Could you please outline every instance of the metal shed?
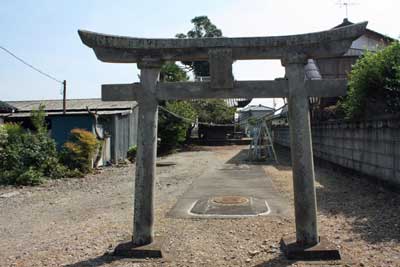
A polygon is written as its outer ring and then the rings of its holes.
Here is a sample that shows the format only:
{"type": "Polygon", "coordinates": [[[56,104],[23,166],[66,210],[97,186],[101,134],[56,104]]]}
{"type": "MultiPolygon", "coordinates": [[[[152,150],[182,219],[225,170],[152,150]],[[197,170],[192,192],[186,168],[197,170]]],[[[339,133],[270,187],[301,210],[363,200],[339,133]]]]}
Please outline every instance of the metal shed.
{"type": "Polygon", "coordinates": [[[50,135],[56,141],[58,149],[61,149],[63,144],[67,141],[70,131],[75,128],[85,129],[94,133],[97,133],[106,138],[105,143],[106,146],[103,152],[103,164],[110,162],[117,163],[126,158],[126,154],[130,146],[136,145],[137,129],[137,115],[136,102],[118,101],[110,101],[104,102],[99,99],[71,99],[66,101],[66,114],[63,113],[63,104],[62,100],[13,101],[8,101],[7,104],[16,108],[13,110],[5,110],[0,111],[0,117],[6,122],[18,122],[28,129],[32,127],[29,119],[32,110],[37,110],[41,104],[45,106],[46,118],[50,135]]]}

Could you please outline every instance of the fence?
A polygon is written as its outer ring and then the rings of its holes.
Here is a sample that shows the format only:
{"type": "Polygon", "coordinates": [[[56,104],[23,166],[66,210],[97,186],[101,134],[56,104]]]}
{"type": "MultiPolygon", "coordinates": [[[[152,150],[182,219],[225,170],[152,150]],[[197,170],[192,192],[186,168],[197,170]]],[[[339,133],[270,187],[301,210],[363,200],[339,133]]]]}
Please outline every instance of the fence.
{"type": "MultiPolygon", "coordinates": [[[[376,120],[357,122],[345,122],[341,121],[327,122],[312,125],[312,135],[314,156],[336,164],[371,176],[390,184],[400,187],[400,117],[392,117],[376,120]]],[[[290,143],[289,127],[275,127],[273,130],[274,142],[281,145],[289,147],[290,143]]]]}

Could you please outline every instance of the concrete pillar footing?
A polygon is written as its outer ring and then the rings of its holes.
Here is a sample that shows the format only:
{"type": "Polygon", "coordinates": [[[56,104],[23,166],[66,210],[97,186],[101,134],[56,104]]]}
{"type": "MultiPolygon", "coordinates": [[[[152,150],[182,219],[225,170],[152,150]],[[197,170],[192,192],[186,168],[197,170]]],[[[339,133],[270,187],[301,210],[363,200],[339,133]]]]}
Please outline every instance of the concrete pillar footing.
{"type": "Polygon", "coordinates": [[[145,245],[138,246],[134,244],[132,240],[127,241],[119,244],[115,249],[113,253],[114,256],[122,257],[126,258],[143,259],[150,258],[154,259],[163,257],[162,248],[163,239],[159,237],[155,237],[152,243],[145,245]]]}
{"type": "Polygon", "coordinates": [[[287,238],[281,238],[281,249],[284,253],[287,258],[291,260],[321,261],[334,260],[340,260],[341,258],[340,253],[335,244],[329,242],[326,238],[322,237],[319,238],[319,242],[315,245],[309,246],[304,245],[297,242],[295,237],[291,237],[287,238]]]}

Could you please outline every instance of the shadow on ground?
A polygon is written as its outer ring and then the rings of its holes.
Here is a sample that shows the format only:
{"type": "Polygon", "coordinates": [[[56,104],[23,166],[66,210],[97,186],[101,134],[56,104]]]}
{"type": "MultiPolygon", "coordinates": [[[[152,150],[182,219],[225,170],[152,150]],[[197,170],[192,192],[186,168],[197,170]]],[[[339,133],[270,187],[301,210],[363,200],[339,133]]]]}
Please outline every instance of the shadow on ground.
{"type": "MultiPolygon", "coordinates": [[[[73,264],[64,265],[64,267],[98,267],[107,264],[119,261],[129,261],[129,263],[137,263],[144,262],[141,260],[136,260],[136,261],[130,258],[128,259],[113,256],[112,254],[105,254],[98,257],[81,261],[73,264]]],[[[295,261],[291,261],[286,259],[283,255],[281,255],[277,257],[266,262],[259,264],[253,266],[256,267],[288,267],[293,265],[291,264],[295,263],[295,261]]],[[[162,264],[161,261],[160,264],[162,264]]]]}
{"type": "Polygon", "coordinates": [[[280,256],[273,259],[269,260],[266,262],[259,264],[253,266],[256,267],[289,267],[294,265],[295,261],[290,261],[286,259],[283,255],[280,255],[280,256]]]}
{"type": "Polygon", "coordinates": [[[278,161],[277,163],[275,160],[259,161],[249,161],[248,158],[249,149],[243,149],[234,156],[224,163],[227,164],[240,164],[257,165],[261,165],[263,166],[268,165],[272,165],[278,169],[281,170],[291,170],[290,159],[288,156],[283,153],[277,153],[278,161]],[[281,160],[283,160],[283,163],[281,163],[281,160]]]}
{"type": "MultiPolygon", "coordinates": [[[[120,262],[122,264],[126,264],[127,262],[130,264],[139,263],[144,261],[142,259],[138,259],[126,258],[118,256],[115,256],[111,253],[106,253],[102,255],[97,257],[85,260],[71,264],[63,265],[63,267],[97,267],[102,266],[107,264],[120,262]]],[[[160,260],[160,264],[162,264],[162,260],[160,260]]]]}
{"type": "Polygon", "coordinates": [[[72,264],[68,264],[63,266],[66,267],[94,267],[101,266],[105,264],[111,263],[115,261],[121,260],[122,259],[118,257],[114,257],[112,254],[106,253],[106,254],[99,256],[98,257],[85,260],[72,264]]]}
{"type": "MultiPolygon", "coordinates": [[[[370,243],[400,241],[399,220],[400,217],[398,211],[400,204],[400,194],[380,186],[361,174],[348,174],[340,167],[316,159],[316,180],[321,185],[317,187],[317,199],[319,212],[328,216],[334,216],[340,214],[344,215],[351,224],[353,232],[359,234],[361,238],[370,243]]],[[[279,163],[273,162],[252,162],[246,161],[248,150],[243,150],[227,161],[226,164],[246,164],[271,165],[280,170],[291,170],[290,154],[290,150],[284,147],[276,146],[276,150],[279,163]]]]}

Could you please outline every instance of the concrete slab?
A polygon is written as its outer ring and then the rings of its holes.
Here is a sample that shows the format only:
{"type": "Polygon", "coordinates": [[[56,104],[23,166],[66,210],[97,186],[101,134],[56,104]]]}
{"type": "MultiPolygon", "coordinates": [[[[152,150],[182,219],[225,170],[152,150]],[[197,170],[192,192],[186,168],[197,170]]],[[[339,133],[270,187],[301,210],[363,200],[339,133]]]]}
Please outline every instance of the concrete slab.
{"type": "Polygon", "coordinates": [[[292,237],[293,238],[282,238],[281,243],[281,248],[284,253],[288,259],[293,260],[321,261],[322,260],[326,261],[331,260],[341,260],[340,252],[334,244],[330,242],[326,239],[322,237],[319,238],[319,243],[313,246],[305,246],[296,242],[296,238],[292,237]]]}
{"type": "Polygon", "coordinates": [[[114,251],[114,255],[117,256],[121,257],[138,259],[153,258],[163,258],[162,251],[163,238],[157,237],[156,236],[151,244],[139,246],[134,244],[131,240],[122,243],[117,246],[114,251]]]}
{"type": "MultiPolygon", "coordinates": [[[[277,215],[288,216],[288,203],[276,190],[270,177],[267,177],[263,169],[260,165],[251,165],[243,160],[230,161],[226,162],[215,156],[209,160],[210,166],[207,172],[197,178],[191,186],[178,200],[176,204],[170,211],[167,216],[171,217],[182,218],[236,218],[254,216],[277,215]],[[210,203],[210,199],[223,196],[238,196],[248,198],[250,201],[244,205],[234,206],[230,205],[214,207],[210,203]]],[[[247,153],[242,153],[244,157],[247,153]]]]}

